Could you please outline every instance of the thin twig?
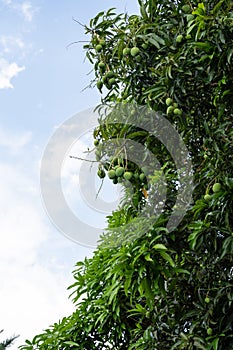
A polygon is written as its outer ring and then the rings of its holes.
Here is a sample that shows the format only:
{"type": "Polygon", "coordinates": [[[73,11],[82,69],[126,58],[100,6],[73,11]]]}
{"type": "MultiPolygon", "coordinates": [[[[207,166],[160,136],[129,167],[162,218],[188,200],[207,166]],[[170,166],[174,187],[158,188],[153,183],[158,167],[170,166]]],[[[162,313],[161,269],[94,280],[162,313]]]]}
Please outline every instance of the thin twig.
{"type": "Polygon", "coordinates": [[[78,40],[80,41],[75,41],[67,45],[66,48],[67,49],[71,46],[75,44],[82,43],[89,43],[89,41],[85,40],[78,40]]]}
{"type": "Polygon", "coordinates": [[[74,21],[80,25],[85,28],[87,26],[83,24],[77,20],[73,17],[72,18],[73,22],[74,21]]]}
{"type": "Polygon", "coordinates": [[[81,160],[84,161],[92,163],[99,162],[96,160],[90,160],[79,157],[73,156],[70,155],[69,157],[73,159],[81,160]]]}
{"type": "Polygon", "coordinates": [[[104,180],[102,179],[101,185],[100,186],[96,195],[96,199],[97,199],[101,190],[102,189],[104,180]]]}

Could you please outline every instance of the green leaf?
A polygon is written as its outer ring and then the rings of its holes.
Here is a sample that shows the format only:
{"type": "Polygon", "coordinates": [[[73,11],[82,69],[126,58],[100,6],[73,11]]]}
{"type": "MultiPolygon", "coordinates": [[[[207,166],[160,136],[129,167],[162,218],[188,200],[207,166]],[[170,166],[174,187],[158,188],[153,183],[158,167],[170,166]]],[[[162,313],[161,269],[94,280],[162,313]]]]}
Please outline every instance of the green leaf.
{"type": "Polygon", "coordinates": [[[158,243],[159,244],[155,244],[153,247],[153,249],[158,250],[167,250],[167,247],[165,245],[158,243]]]}
{"type": "Polygon", "coordinates": [[[160,46],[158,42],[154,39],[150,37],[147,39],[149,43],[150,43],[156,47],[158,48],[156,49],[160,49],[160,46]]]}
{"type": "Polygon", "coordinates": [[[190,21],[187,32],[187,34],[188,36],[197,25],[196,21],[194,20],[192,21],[190,21]]]}
{"type": "Polygon", "coordinates": [[[146,9],[146,7],[144,1],[140,0],[139,0],[140,10],[141,15],[144,20],[148,20],[148,15],[146,9]]]}
{"type": "Polygon", "coordinates": [[[175,267],[175,264],[173,260],[169,254],[163,251],[160,251],[160,253],[161,257],[165,260],[173,267],[175,267]]]}
{"type": "Polygon", "coordinates": [[[210,43],[206,42],[195,42],[194,41],[193,46],[206,51],[208,52],[212,49],[212,45],[210,43]]]}
{"type": "Polygon", "coordinates": [[[134,140],[135,139],[142,138],[140,137],[145,137],[149,134],[148,133],[147,131],[138,131],[136,132],[131,133],[127,135],[126,134],[126,138],[134,140]]]}
{"type": "Polygon", "coordinates": [[[218,11],[221,7],[223,3],[225,3],[226,0],[220,0],[214,7],[212,11],[210,12],[214,15],[216,15],[218,11]]]}
{"type": "Polygon", "coordinates": [[[204,16],[206,12],[206,9],[204,3],[198,3],[198,8],[192,12],[192,14],[196,14],[200,16],[204,16]]]}
{"type": "Polygon", "coordinates": [[[165,43],[164,39],[160,37],[154,33],[152,35],[151,33],[151,38],[152,38],[156,41],[162,45],[165,45],[165,43]]]}
{"type": "Polygon", "coordinates": [[[124,283],[124,290],[126,295],[128,295],[128,292],[131,285],[132,278],[133,272],[129,275],[127,275],[124,283]]]}
{"type": "Polygon", "coordinates": [[[214,350],[218,350],[219,338],[215,338],[212,343],[213,349],[214,350]]]}
{"type": "Polygon", "coordinates": [[[227,52],[227,62],[230,64],[233,52],[233,48],[230,48],[227,52]]]}
{"type": "Polygon", "coordinates": [[[76,343],[72,341],[65,341],[64,344],[68,344],[67,345],[79,347],[79,344],[76,343]]]}
{"type": "Polygon", "coordinates": [[[145,256],[145,260],[149,262],[153,262],[153,259],[151,258],[149,253],[145,256]]]}
{"type": "Polygon", "coordinates": [[[190,275],[190,272],[188,270],[180,268],[176,268],[175,271],[177,273],[181,273],[182,274],[183,273],[189,275],[190,275]]]}

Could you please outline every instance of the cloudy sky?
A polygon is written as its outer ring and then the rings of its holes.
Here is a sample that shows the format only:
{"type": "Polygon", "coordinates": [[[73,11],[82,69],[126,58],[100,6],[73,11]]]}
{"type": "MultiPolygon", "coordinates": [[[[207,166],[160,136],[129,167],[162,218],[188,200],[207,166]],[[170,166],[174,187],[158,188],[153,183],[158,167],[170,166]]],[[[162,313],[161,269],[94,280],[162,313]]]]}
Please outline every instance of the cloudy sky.
{"type": "MultiPolygon", "coordinates": [[[[137,8],[136,1],[118,1],[118,6],[114,0],[85,1],[73,0],[63,1],[25,0],[0,0],[0,155],[0,220],[1,224],[0,243],[0,329],[5,329],[0,340],[13,334],[20,334],[20,338],[11,349],[24,342],[25,338],[30,338],[60,318],[72,312],[73,308],[66,289],[72,282],[72,271],[76,262],[92,255],[93,249],[76,243],[61,234],[51,222],[42,203],[40,187],[40,167],[45,148],[55,130],[70,117],[96,105],[99,101],[99,94],[90,88],[82,91],[88,84],[91,77],[87,75],[91,68],[84,60],[84,53],[81,45],[73,45],[66,49],[70,43],[79,40],[86,40],[83,30],[72,18],[86,23],[101,10],[117,6],[119,11],[135,12],[137,8]]],[[[78,170],[81,164],[67,158],[61,172],[64,194],[68,203],[75,214],[79,213],[84,216],[85,209],[77,207],[78,195],[78,170]]],[[[69,149],[74,154],[81,154],[89,143],[91,135],[87,133],[69,149]]],[[[103,218],[98,212],[94,214],[90,212],[84,219],[88,222],[88,217],[92,218],[98,227],[102,228],[103,218]]]]}

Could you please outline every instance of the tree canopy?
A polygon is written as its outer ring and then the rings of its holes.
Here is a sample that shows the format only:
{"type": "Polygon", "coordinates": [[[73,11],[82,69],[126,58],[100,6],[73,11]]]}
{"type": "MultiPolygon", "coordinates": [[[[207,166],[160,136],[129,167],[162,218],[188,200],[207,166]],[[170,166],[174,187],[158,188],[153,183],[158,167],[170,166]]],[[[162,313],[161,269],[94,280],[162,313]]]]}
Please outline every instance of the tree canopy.
{"type": "Polygon", "coordinates": [[[74,284],[70,287],[77,311],[61,320],[21,347],[21,350],[49,349],[187,349],[220,350],[233,349],[233,229],[233,88],[233,70],[232,66],[233,44],[233,5],[231,0],[200,1],[196,0],[139,0],[140,15],[117,14],[114,9],[100,13],[85,27],[91,41],[85,46],[87,56],[93,66],[95,75],[92,83],[101,91],[100,122],[93,135],[99,167],[98,174],[103,180],[107,174],[115,184],[120,182],[125,191],[121,206],[108,217],[108,225],[92,258],[77,263],[74,273],[74,284]],[[157,138],[152,127],[157,128],[156,114],[165,119],[177,130],[188,150],[188,159],[192,164],[192,202],[187,209],[184,217],[172,231],[167,228],[169,218],[174,211],[179,212],[176,202],[182,184],[180,178],[189,171],[185,167],[178,169],[171,155],[176,145],[170,148],[157,138]],[[147,169],[139,165],[129,154],[130,148],[114,152],[105,145],[110,141],[117,142],[122,139],[133,141],[142,148],[147,169]],[[166,198],[164,207],[154,222],[150,222],[150,210],[154,208],[154,192],[158,193],[166,182],[166,198]],[[108,106],[113,109],[106,113],[102,106],[108,106]],[[145,207],[147,215],[141,216],[145,207]],[[147,220],[150,224],[145,226],[147,220]]]}

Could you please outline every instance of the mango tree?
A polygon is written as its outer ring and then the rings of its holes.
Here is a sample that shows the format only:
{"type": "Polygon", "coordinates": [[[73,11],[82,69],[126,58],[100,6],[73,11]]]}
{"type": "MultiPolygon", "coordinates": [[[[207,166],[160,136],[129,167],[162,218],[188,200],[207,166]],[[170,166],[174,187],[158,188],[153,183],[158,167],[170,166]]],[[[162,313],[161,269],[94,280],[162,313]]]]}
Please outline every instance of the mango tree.
{"type": "Polygon", "coordinates": [[[114,9],[100,13],[85,27],[90,40],[85,46],[87,57],[93,66],[94,74],[92,84],[97,86],[101,94],[100,123],[93,134],[99,168],[98,175],[102,180],[106,176],[124,188],[124,197],[121,206],[108,217],[108,225],[92,258],[77,263],[71,288],[76,311],[22,346],[21,350],[38,349],[211,349],[217,350],[233,349],[232,329],[233,325],[233,204],[233,70],[232,66],[233,44],[233,1],[223,0],[204,1],[192,0],[139,0],[140,15],[115,14],[114,9]],[[193,185],[192,202],[184,217],[174,230],[167,230],[167,224],[175,206],[180,174],[167,148],[152,132],[141,126],[147,125],[148,117],[161,115],[177,130],[188,150],[192,166],[193,185]],[[123,140],[130,140],[143,147],[145,157],[149,159],[146,168],[140,165],[126,152],[112,154],[105,146],[109,141],[123,140]],[[165,205],[157,220],[145,226],[146,220],[150,221],[150,215],[140,217],[145,207],[153,207],[153,193],[159,180],[166,185],[166,198],[165,205]],[[145,114],[141,113],[142,122],[139,126],[117,118],[118,104],[123,109],[130,105],[132,114],[145,109],[145,114]],[[133,240],[127,239],[130,223],[133,228],[133,240]],[[113,112],[101,113],[103,105],[113,108],[113,112]],[[156,168],[155,157],[161,166],[156,168]]]}

